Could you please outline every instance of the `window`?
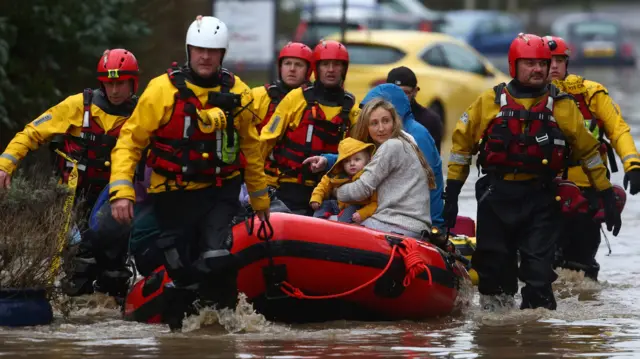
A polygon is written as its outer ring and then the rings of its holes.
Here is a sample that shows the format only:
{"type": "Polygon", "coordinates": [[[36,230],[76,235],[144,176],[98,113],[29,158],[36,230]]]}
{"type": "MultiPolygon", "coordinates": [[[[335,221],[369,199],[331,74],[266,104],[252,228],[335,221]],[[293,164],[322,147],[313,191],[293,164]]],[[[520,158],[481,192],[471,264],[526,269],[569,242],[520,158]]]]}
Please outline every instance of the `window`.
{"type": "Polygon", "coordinates": [[[456,37],[461,36],[465,36],[473,32],[477,25],[481,20],[476,16],[472,14],[467,14],[463,12],[450,12],[445,15],[444,22],[440,27],[440,31],[446,34],[456,37]]]}
{"type": "Polygon", "coordinates": [[[347,43],[346,46],[349,52],[350,64],[371,65],[391,64],[399,61],[407,54],[396,48],[377,45],[347,43]]]}
{"type": "Polygon", "coordinates": [[[458,45],[451,43],[444,43],[440,45],[442,49],[446,60],[450,68],[456,70],[474,73],[485,76],[487,72],[485,66],[476,54],[458,45]]]}
{"type": "Polygon", "coordinates": [[[476,31],[478,35],[484,35],[484,36],[500,34],[502,31],[499,24],[495,21],[481,21],[483,22],[479,22],[476,31]]]}
{"type": "Polygon", "coordinates": [[[439,45],[426,51],[424,55],[422,55],[421,59],[428,64],[432,66],[439,67],[447,67],[447,63],[443,53],[439,45]]]}
{"type": "Polygon", "coordinates": [[[612,39],[616,38],[619,34],[619,28],[616,24],[607,22],[596,22],[592,21],[590,22],[578,23],[574,25],[572,33],[579,38],[587,39],[600,38],[612,39]]]}
{"type": "Polygon", "coordinates": [[[411,12],[407,8],[395,1],[389,0],[379,0],[378,4],[379,4],[396,13],[406,13],[404,14],[411,12]]]}

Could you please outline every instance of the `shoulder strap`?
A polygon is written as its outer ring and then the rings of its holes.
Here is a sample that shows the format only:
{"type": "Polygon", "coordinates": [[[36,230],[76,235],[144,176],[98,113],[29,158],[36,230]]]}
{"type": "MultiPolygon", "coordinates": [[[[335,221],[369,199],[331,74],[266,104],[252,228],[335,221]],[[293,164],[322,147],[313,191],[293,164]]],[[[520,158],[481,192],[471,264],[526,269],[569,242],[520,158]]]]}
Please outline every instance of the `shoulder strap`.
{"type": "Polygon", "coordinates": [[[350,93],[346,91],[345,90],[343,100],[341,113],[340,115],[343,121],[348,124],[350,121],[350,113],[355,104],[355,97],[350,93]]]}
{"type": "Polygon", "coordinates": [[[230,71],[224,68],[220,68],[220,73],[221,93],[229,93],[234,86],[235,84],[235,75],[230,71]]]}
{"type": "Polygon", "coordinates": [[[174,87],[178,88],[179,95],[181,99],[185,100],[192,97],[196,97],[193,91],[186,86],[186,80],[187,76],[184,71],[184,68],[178,67],[176,62],[172,63],[172,67],[167,70],[169,78],[174,87]]]}
{"type": "Polygon", "coordinates": [[[283,99],[285,94],[284,93],[276,84],[266,84],[265,87],[267,91],[267,93],[272,103],[276,104],[276,105],[283,99]]]}
{"type": "Polygon", "coordinates": [[[315,86],[311,85],[302,89],[304,98],[307,103],[307,108],[310,108],[315,102],[315,98],[313,90],[314,87],[315,86]]]}
{"type": "Polygon", "coordinates": [[[504,82],[497,85],[493,88],[495,94],[494,103],[496,104],[500,104],[500,97],[503,92],[505,87],[508,86],[504,82]]]}
{"type": "Polygon", "coordinates": [[[91,113],[91,107],[93,100],[93,90],[89,88],[87,88],[83,90],[83,127],[86,128],[90,127],[91,113]]]}

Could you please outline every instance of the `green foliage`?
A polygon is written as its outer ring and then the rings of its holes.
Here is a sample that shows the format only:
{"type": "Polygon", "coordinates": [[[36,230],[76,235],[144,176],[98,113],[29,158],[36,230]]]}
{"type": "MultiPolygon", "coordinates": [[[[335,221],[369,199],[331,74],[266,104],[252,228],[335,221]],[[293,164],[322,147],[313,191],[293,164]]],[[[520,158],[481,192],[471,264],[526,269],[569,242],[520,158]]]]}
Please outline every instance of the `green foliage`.
{"type": "Polygon", "coordinates": [[[15,130],[67,96],[79,92],[84,88],[96,86],[95,69],[98,60],[105,49],[130,46],[133,41],[149,33],[146,24],[140,20],[136,10],[139,0],[104,0],[96,1],[74,0],[33,0],[29,1],[8,1],[0,3],[0,124],[15,130]]]}

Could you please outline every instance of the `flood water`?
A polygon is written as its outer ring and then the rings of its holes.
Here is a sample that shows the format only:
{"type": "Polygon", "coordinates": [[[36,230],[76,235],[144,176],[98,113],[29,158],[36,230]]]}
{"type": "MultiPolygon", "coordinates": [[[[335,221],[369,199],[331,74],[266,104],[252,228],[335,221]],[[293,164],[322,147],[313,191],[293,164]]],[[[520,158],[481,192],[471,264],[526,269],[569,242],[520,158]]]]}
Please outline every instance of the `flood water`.
{"type": "MultiPolygon", "coordinates": [[[[244,305],[236,312],[209,312],[188,320],[183,333],[170,333],[167,327],[126,322],[119,319],[119,313],[96,296],[72,311],[71,318],[64,320],[59,312],[52,326],[21,329],[0,329],[0,357],[63,358],[135,357],[140,358],[324,358],[332,357],[353,358],[532,358],[536,356],[555,358],[590,357],[640,358],[640,265],[638,259],[640,244],[636,230],[640,227],[640,197],[629,197],[623,216],[623,229],[618,237],[609,236],[613,252],[609,257],[604,239],[598,257],[601,267],[599,284],[585,279],[579,274],[562,271],[555,287],[558,303],[558,311],[537,310],[515,311],[501,315],[480,313],[477,293],[473,295],[471,306],[454,316],[421,322],[363,323],[342,321],[319,324],[291,326],[267,322],[248,305],[244,305]]],[[[585,69],[578,72],[607,86],[613,98],[619,103],[636,139],[640,138],[640,72],[614,69],[585,69]]],[[[477,177],[473,170],[461,197],[461,214],[475,218],[476,204],[473,191],[473,182],[477,177]]],[[[622,183],[622,173],[617,173],[612,176],[615,183],[622,183]]]]}

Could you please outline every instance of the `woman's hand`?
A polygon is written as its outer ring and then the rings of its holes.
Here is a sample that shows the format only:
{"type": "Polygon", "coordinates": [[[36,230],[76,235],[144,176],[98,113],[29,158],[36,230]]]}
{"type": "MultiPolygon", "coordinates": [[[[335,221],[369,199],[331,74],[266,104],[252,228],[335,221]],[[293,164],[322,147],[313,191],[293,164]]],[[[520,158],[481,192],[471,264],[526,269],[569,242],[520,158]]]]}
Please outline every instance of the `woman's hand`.
{"type": "Polygon", "coordinates": [[[310,204],[312,209],[315,211],[317,211],[320,207],[320,203],[316,202],[311,202],[310,204]]]}
{"type": "Polygon", "coordinates": [[[309,164],[310,169],[312,173],[316,173],[324,171],[326,169],[328,162],[326,158],[322,156],[313,156],[305,159],[302,164],[304,165],[309,164]]]}

